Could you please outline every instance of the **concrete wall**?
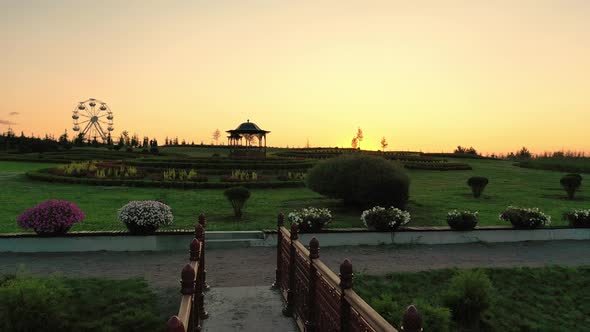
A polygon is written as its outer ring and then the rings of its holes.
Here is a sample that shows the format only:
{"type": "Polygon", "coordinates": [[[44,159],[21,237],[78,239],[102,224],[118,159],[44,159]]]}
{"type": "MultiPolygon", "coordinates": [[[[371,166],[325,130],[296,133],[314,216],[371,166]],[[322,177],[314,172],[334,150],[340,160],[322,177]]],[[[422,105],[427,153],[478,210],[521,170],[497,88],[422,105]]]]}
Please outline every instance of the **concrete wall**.
{"type": "MultiPolygon", "coordinates": [[[[590,240],[590,229],[558,228],[554,229],[519,230],[507,229],[486,229],[463,232],[444,230],[408,230],[390,233],[384,232],[350,231],[300,234],[300,241],[306,246],[313,237],[319,239],[321,247],[359,245],[403,244],[447,244],[481,242],[495,243],[502,242],[565,240],[590,240]]],[[[187,250],[193,237],[191,233],[177,234],[165,234],[142,236],[130,236],[122,233],[110,236],[104,234],[95,236],[87,234],[80,236],[72,235],[60,237],[12,236],[0,236],[0,252],[74,252],[97,251],[158,251],[187,250]]],[[[207,232],[207,248],[216,248],[264,246],[272,247],[277,245],[277,236],[275,232],[207,232]]]]}

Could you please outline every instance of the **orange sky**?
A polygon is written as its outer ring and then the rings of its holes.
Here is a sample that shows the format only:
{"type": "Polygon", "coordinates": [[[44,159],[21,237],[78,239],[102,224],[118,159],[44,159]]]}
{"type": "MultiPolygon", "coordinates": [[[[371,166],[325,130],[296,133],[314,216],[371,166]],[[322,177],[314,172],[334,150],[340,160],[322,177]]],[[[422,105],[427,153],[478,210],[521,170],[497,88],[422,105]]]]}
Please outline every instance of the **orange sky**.
{"type": "Polygon", "coordinates": [[[492,1],[479,0],[357,1],[258,0],[240,1],[10,1],[0,1],[0,131],[7,130],[6,122],[15,122],[14,131],[59,134],[72,126],[71,112],[78,101],[93,97],[106,101],[114,112],[116,135],[122,130],[162,138],[167,135],[208,142],[214,129],[229,130],[249,118],[271,133],[267,141],[274,146],[304,146],[307,138],[313,146],[348,146],[358,126],[365,131],[362,147],[377,149],[382,135],[388,139],[390,150],[450,151],[457,145],[471,145],[484,152],[508,152],[525,145],[535,152],[564,149],[590,151],[587,126],[590,121],[590,0],[544,0],[492,1]]]}

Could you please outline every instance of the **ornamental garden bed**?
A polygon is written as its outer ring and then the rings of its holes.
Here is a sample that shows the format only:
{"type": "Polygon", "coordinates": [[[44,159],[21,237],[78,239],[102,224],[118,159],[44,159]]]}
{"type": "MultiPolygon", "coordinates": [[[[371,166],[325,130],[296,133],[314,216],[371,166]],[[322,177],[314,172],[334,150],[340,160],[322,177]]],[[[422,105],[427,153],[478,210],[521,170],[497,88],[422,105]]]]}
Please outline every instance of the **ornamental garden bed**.
{"type": "Polygon", "coordinates": [[[72,184],[79,184],[99,186],[153,187],[187,189],[209,189],[226,188],[234,186],[237,184],[250,188],[282,188],[303,187],[305,183],[300,179],[292,180],[288,178],[286,179],[280,176],[261,176],[254,179],[250,177],[240,178],[232,178],[232,174],[221,176],[215,176],[197,175],[193,178],[180,178],[178,177],[166,179],[163,175],[165,171],[156,173],[146,169],[144,173],[136,173],[132,175],[126,174],[110,177],[97,177],[96,173],[92,172],[81,175],[65,175],[62,170],[54,168],[49,169],[43,169],[26,172],[26,176],[34,180],[72,184]]]}

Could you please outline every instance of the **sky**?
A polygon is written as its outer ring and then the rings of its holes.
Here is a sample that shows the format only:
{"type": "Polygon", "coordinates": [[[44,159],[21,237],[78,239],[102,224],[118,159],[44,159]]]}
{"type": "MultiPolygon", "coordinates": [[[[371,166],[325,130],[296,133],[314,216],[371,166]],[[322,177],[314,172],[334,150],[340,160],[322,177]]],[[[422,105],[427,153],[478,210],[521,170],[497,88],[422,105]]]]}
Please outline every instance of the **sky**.
{"type": "Polygon", "coordinates": [[[590,151],[590,0],[429,0],[345,1],[302,0],[118,1],[55,1],[0,0],[0,132],[11,126],[15,132],[60,135],[66,128],[72,135],[72,111],[79,101],[94,97],[107,103],[114,113],[115,137],[123,130],[152,137],[177,136],[188,141],[210,143],[213,131],[233,129],[248,119],[268,131],[269,146],[337,146],[348,147],[359,126],[365,134],[360,148],[378,149],[382,136],[389,142],[388,150],[451,151],[458,145],[471,146],[484,153],[515,151],[524,145],[534,152],[562,150],[590,151]]]}

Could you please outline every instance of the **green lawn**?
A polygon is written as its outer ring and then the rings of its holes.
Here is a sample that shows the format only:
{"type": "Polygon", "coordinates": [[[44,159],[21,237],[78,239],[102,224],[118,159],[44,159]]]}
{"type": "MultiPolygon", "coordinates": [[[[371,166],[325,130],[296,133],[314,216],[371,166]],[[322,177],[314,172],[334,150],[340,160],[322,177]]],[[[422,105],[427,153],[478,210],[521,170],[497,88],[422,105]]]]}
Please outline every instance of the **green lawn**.
{"type": "MultiPolygon", "coordinates": [[[[335,219],[331,227],[361,227],[360,216],[361,211],[352,207],[343,206],[336,200],[324,198],[306,188],[264,189],[254,189],[247,204],[243,221],[237,222],[233,219],[231,207],[222,194],[222,190],[214,189],[188,190],[157,188],[109,187],[61,184],[32,181],[23,174],[29,170],[51,167],[51,164],[0,161],[0,233],[19,232],[14,219],[27,208],[51,198],[70,200],[78,204],[86,214],[88,218],[71,230],[116,230],[125,228],[117,221],[116,210],[131,200],[163,199],[173,208],[175,223],[171,228],[191,228],[200,212],[204,212],[209,217],[209,230],[256,230],[274,227],[277,213],[307,206],[329,207],[334,213],[335,219]]],[[[561,219],[562,213],[575,208],[590,208],[590,199],[582,189],[575,201],[567,201],[558,181],[563,173],[514,167],[510,162],[489,160],[468,160],[473,171],[449,171],[445,172],[416,170],[409,172],[412,181],[409,208],[413,226],[444,225],[446,212],[452,208],[480,210],[480,225],[500,225],[497,215],[509,204],[538,207],[553,217],[555,226],[566,224],[561,219]],[[490,182],[481,199],[473,199],[465,181],[472,175],[481,175],[489,178],[490,182]]]]}
{"type": "MultiPolygon", "coordinates": [[[[492,306],[484,316],[485,331],[590,331],[590,267],[571,268],[559,267],[534,268],[483,269],[490,279],[494,288],[492,306]]],[[[361,275],[356,278],[354,288],[362,297],[393,325],[398,326],[405,307],[410,304],[417,303],[419,312],[422,306],[424,316],[428,315],[425,309],[431,312],[430,317],[423,317],[426,323],[435,316],[427,306],[442,307],[441,295],[448,289],[449,281],[456,270],[445,269],[414,273],[393,273],[382,277],[361,275]]],[[[424,331],[449,331],[444,328],[440,329],[424,326],[424,331]]],[[[451,326],[450,331],[458,330],[451,326]]]]}
{"type": "Polygon", "coordinates": [[[166,322],[162,318],[156,295],[148,286],[146,282],[140,279],[114,280],[95,278],[68,278],[55,276],[42,278],[23,275],[14,276],[0,275],[0,331],[93,331],[98,332],[113,331],[161,331],[166,322]]]}

